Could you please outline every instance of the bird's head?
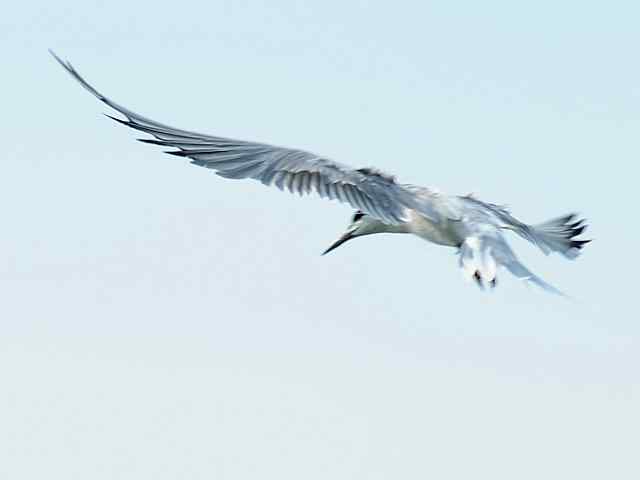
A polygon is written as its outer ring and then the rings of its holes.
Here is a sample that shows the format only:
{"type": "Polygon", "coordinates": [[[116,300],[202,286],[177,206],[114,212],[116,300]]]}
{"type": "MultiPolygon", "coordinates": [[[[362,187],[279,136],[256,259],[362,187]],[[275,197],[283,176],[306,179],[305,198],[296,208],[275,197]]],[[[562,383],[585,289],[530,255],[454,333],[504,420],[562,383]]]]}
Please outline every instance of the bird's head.
{"type": "Polygon", "coordinates": [[[327,249],[321,254],[324,255],[330,252],[351,239],[362,236],[371,234],[384,232],[386,225],[374,218],[359,210],[353,214],[349,225],[344,234],[340,237],[327,249]]]}

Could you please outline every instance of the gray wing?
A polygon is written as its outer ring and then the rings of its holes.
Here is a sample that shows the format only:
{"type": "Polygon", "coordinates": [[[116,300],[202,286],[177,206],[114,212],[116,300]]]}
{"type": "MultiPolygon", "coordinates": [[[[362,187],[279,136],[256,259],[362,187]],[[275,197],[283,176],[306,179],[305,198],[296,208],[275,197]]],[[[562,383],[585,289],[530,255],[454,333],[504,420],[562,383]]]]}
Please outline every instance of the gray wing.
{"type": "Polygon", "coordinates": [[[487,223],[491,223],[502,229],[510,230],[537,246],[543,253],[548,254],[552,252],[558,253],[569,259],[574,259],[578,257],[583,247],[592,240],[576,239],[587,229],[586,220],[580,218],[574,213],[562,216],[537,225],[528,225],[514,218],[505,207],[481,201],[471,196],[464,197],[458,197],[463,204],[466,212],[471,213],[468,216],[487,223]]]}
{"type": "Polygon", "coordinates": [[[396,182],[395,178],[372,168],[355,169],[305,151],[274,146],[266,144],[219,137],[174,128],[144,117],[117,104],[100,93],[82,78],[70,63],[62,60],[52,52],[49,53],[87,90],[104,103],[126,117],[126,120],[109,117],[131,128],[152,135],[156,139],[138,139],[143,142],[175,148],[178,150],[166,152],[177,156],[190,158],[193,164],[213,169],[222,177],[233,179],[249,178],[261,181],[264,185],[273,185],[302,195],[314,191],[323,198],[336,199],[364,212],[388,224],[404,223],[407,219],[407,208],[417,208],[418,199],[412,193],[396,182]]]}
{"type": "Polygon", "coordinates": [[[511,230],[526,240],[536,244],[535,238],[533,236],[529,226],[512,216],[507,207],[482,201],[476,198],[472,195],[457,197],[467,216],[481,222],[493,224],[499,228],[511,230]]]}

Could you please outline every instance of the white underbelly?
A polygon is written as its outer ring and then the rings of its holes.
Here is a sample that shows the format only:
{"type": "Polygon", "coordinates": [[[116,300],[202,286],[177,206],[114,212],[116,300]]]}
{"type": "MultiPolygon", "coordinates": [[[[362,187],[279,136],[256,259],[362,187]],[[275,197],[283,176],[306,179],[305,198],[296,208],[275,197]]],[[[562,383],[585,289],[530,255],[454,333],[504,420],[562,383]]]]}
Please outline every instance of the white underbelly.
{"type": "Polygon", "coordinates": [[[416,212],[412,212],[411,220],[408,224],[410,232],[430,242],[441,245],[450,246],[458,246],[461,242],[460,236],[456,230],[454,223],[446,219],[437,224],[428,219],[416,212]]]}

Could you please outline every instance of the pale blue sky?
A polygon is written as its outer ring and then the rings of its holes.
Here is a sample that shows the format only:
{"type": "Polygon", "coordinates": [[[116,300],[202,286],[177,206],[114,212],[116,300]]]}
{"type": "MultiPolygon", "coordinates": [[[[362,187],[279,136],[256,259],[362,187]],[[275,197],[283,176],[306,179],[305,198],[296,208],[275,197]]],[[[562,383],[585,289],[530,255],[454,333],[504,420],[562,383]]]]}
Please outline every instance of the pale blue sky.
{"type": "Polygon", "coordinates": [[[3,173],[0,177],[0,215],[3,220],[0,323],[0,477],[8,479],[388,479],[639,478],[640,326],[636,309],[639,230],[636,219],[640,119],[639,6],[634,2],[472,2],[193,2],[113,2],[22,2],[6,7],[1,18],[3,173]],[[345,229],[351,210],[316,198],[296,198],[251,182],[231,182],[133,140],[137,135],[100,115],[108,110],[85,92],[48,56],[47,47],[68,59],[99,89],[135,111],[184,128],[308,149],[355,166],[376,165],[408,181],[509,205],[519,218],[533,223],[576,209],[589,218],[594,241],[576,263],[543,255],[517,238],[511,242],[529,267],[576,299],[573,303],[528,288],[504,274],[496,292],[484,294],[462,280],[453,251],[414,238],[379,235],[355,241],[322,258],[319,254],[345,229]]]}

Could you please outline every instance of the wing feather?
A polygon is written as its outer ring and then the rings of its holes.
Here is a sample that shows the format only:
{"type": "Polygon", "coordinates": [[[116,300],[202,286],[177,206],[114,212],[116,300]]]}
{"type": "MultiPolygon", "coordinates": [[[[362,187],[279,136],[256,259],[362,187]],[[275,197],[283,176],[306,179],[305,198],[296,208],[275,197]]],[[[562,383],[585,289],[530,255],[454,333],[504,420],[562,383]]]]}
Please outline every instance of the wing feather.
{"type": "Polygon", "coordinates": [[[108,117],[128,127],[153,136],[153,139],[140,138],[140,142],[176,148],[166,153],[191,159],[191,163],[212,169],[220,176],[231,179],[249,178],[296,193],[305,194],[313,191],[322,197],[339,200],[367,213],[386,223],[399,224],[408,220],[407,210],[418,205],[415,195],[400,184],[391,176],[372,168],[355,169],[305,151],[203,134],[171,127],[138,114],[120,105],[101,94],[82,77],[69,62],[65,62],[51,52],[60,65],[87,90],[101,101],[127,118],[108,117]]]}

